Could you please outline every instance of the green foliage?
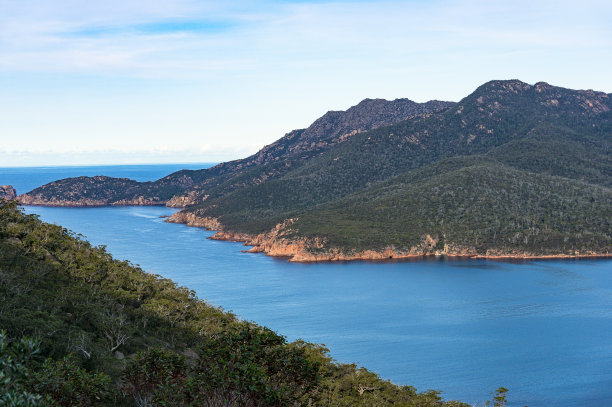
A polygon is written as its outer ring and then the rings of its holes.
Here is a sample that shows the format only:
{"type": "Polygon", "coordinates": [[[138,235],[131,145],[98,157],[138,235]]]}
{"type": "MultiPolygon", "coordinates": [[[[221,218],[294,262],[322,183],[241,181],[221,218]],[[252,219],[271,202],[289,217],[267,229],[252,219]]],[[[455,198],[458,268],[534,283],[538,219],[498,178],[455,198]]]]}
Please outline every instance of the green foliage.
{"type": "Polygon", "coordinates": [[[267,328],[253,327],[244,323],[235,333],[214,336],[206,339],[200,344],[198,361],[194,371],[199,395],[195,399],[213,400],[223,400],[229,404],[263,406],[274,406],[289,405],[299,401],[318,385],[318,375],[319,365],[305,357],[305,352],[297,347],[287,347],[284,339],[267,328]]]}
{"type": "Polygon", "coordinates": [[[140,401],[163,405],[212,405],[271,406],[292,405],[307,397],[319,384],[319,365],[309,360],[301,348],[288,346],[283,338],[268,329],[244,323],[236,332],[217,334],[209,338],[204,338],[197,349],[193,350],[191,363],[185,363],[185,358],[160,349],[151,349],[136,356],[124,373],[123,388],[125,393],[140,401]]]}
{"type": "Polygon", "coordinates": [[[184,386],[187,376],[185,358],[163,349],[157,348],[152,348],[137,354],[129,363],[123,374],[121,387],[123,393],[130,396],[140,405],[149,405],[153,403],[166,404],[173,402],[182,403],[185,397],[184,392],[184,386]]]}
{"type": "Polygon", "coordinates": [[[324,347],[299,341],[290,343],[269,329],[238,320],[232,315],[198,300],[193,292],[161,277],[148,274],[128,263],[115,260],[101,247],[93,247],[62,227],[42,223],[35,215],[26,215],[12,203],[0,202],[0,324],[7,331],[0,336],[0,377],[3,384],[1,396],[3,404],[16,406],[59,405],[149,406],[202,405],[253,406],[282,406],[289,405],[336,406],[361,405],[454,406],[459,404],[443,402],[436,392],[417,393],[413,388],[397,386],[362,368],[334,363],[324,347]],[[7,339],[37,336],[41,341],[7,339]]]}
{"type": "Polygon", "coordinates": [[[551,176],[530,174],[510,168],[488,158],[473,156],[447,160],[408,173],[349,197],[326,205],[321,205],[303,214],[293,227],[297,236],[317,236],[325,238],[329,246],[342,248],[347,251],[385,248],[391,246],[400,251],[418,250],[425,253],[463,250],[473,253],[506,254],[529,252],[538,255],[563,253],[568,254],[610,251],[612,244],[612,192],[609,188],[551,176]],[[423,238],[428,235],[436,241],[436,246],[429,245],[423,238]]]}
{"type": "Polygon", "coordinates": [[[59,360],[47,359],[41,367],[30,378],[31,387],[38,393],[45,396],[58,406],[84,406],[107,405],[113,402],[115,394],[110,377],[103,373],[90,372],[81,367],[75,359],[69,357],[59,360]]]}
{"type": "Polygon", "coordinates": [[[0,331],[0,405],[5,406],[33,407],[45,405],[42,396],[31,392],[27,389],[26,384],[31,373],[25,364],[40,351],[36,341],[26,338],[15,341],[10,341],[5,331],[0,331]]]}
{"type": "MultiPolygon", "coordinates": [[[[506,397],[509,390],[507,388],[503,387],[499,387],[495,392],[493,398],[493,402],[492,406],[495,407],[505,407],[507,402],[507,398],[506,397]]],[[[487,401],[485,406],[489,406],[491,402],[487,401]]]]}

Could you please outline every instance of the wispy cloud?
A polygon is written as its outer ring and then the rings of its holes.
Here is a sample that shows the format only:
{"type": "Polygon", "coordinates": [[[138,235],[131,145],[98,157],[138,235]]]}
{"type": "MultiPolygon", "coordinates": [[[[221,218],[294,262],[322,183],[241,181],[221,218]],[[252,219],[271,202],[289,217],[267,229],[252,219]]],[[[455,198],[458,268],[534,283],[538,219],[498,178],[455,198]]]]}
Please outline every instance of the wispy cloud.
{"type": "Polygon", "coordinates": [[[336,64],[340,62],[367,64],[377,57],[392,62],[449,52],[473,53],[494,55],[499,52],[579,48],[595,49],[612,46],[608,17],[612,17],[612,7],[600,1],[588,1],[578,4],[568,1],[548,1],[536,2],[521,0],[515,2],[453,1],[318,2],[261,2],[259,8],[253,9],[240,2],[229,2],[220,7],[211,2],[153,0],[144,4],[138,1],[80,2],[55,2],[47,0],[34,7],[27,2],[13,2],[0,21],[0,66],[7,70],[111,71],[118,70],[123,74],[142,75],[160,74],[181,77],[216,69],[244,70],[249,62],[254,69],[270,66],[289,66],[297,64],[336,64]]]}
{"type": "Polygon", "coordinates": [[[237,26],[237,22],[226,21],[204,20],[178,20],[176,21],[163,21],[131,25],[125,25],[119,26],[115,25],[107,26],[92,26],[74,30],[75,31],[64,33],[69,36],[85,37],[120,36],[143,35],[176,34],[205,34],[226,32],[237,26]]]}
{"type": "Polygon", "coordinates": [[[151,149],[135,149],[126,151],[121,149],[87,150],[78,149],[65,151],[43,150],[34,151],[28,150],[0,151],[0,167],[40,166],[49,165],[107,165],[127,163],[137,164],[158,163],[221,162],[251,155],[259,149],[259,145],[230,145],[220,146],[204,145],[197,148],[177,148],[170,146],[162,146],[151,149]]]}
{"type": "Polygon", "coordinates": [[[612,38],[612,2],[601,0],[519,0],[513,1],[467,0],[301,1],[113,0],[97,1],[67,0],[0,0],[0,136],[0,151],[49,149],[55,151],[100,151],[103,144],[113,151],[138,150],[144,145],[160,148],[169,139],[184,150],[198,150],[204,143],[222,151],[224,144],[238,153],[243,145],[265,145],[293,128],[304,127],[328,109],[345,109],[366,97],[407,97],[420,101],[436,98],[455,101],[489,79],[517,78],[531,82],[543,80],[562,86],[593,88],[611,92],[612,38]]]}

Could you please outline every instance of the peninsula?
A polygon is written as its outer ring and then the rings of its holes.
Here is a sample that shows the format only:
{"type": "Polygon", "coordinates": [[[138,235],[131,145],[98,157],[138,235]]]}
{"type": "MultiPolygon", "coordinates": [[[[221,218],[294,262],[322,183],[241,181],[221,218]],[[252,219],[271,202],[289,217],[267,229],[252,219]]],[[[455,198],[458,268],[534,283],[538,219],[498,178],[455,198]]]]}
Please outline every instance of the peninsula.
{"type": "Polygon", "coordinates": [[[211,238],[244,242],[252,247],[249,251],[287,257],[294,261],[315,261],[400,258],[431,255],[486,257],[588,257],[612,255],[612,95],[590,90],[571,90],[540,82],[532,85],[516,80],[488,81],[458,103],[434,101],[421,104],[405,99],[390,101],[369,98],[344,112],[328,112],[306,129],[295,130],[250,157],[195,171],[182,170],[153,182],[143,182],[99,176],[71,178],[49,183],[17,198],[24,205],[84,206],[99,205],[165,205],[182,209],[167,220],[219,231],[211,238]]]}

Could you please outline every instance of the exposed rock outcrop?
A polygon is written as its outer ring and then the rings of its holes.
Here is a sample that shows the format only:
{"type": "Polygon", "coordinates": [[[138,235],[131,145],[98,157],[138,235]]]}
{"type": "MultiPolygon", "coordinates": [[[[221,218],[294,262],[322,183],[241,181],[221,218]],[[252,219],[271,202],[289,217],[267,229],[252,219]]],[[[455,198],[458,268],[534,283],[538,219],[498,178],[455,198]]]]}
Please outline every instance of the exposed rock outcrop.
{"type": "Polygon", "coordinates": [[[10,185],[3,185],[1,186],[0,187],[0,200],[12,200],[16,198],[16,190],[10,185]]]}
{"type": "Polygon", "coordinates": [[[203,217],[197,217],[195,214],[181,211],[175,213],[165,220],[166,222],[173,223],[177,223],[186,224],[187,226],[200,227],[215,231],[219,231],[223,229],[221,223],[215,218],[203,217]]]}
{"type": "MultiPolygon", "coordinates": [[[[166,206],[174,208],[184,208],[188,206],[196,203],[197,194],[193,192],[188,193],[184,195],[176,195],[171,198],[167,203],[166,201],[166,206]]],[[[207,197],[207,196],[201,197],[204,201],[207,197]]]]}
{"type": "Polygon", "coordinates": [[[439,256],[465,258],[510,259],[595,258],[605,258],[612,257],[612,253],[578,252],[572,254],[540,255],[531,253],[511,252],[506,253],[492,250],[485,253],[479,253],[473,248],[461,247],[451,244],[445,244],[442,250],[436,249],[439,240],[429,235],[422,236],[420,245],[412,247],[407,250],[399,250],[393,247],[388,247],[378,250],[368,250],[347,252],[337,248],[327,248],[323,239],[317,238],[292,237],[291,227],[297,219],[289,219],[277,225],[269,232],[255,235],[224,230],[223,226],[217,218],[199,217],[192,213],[184,212],[177,212],[165,221],[173,223],[183,223],[188,226],[205,228],[217,232],[208,239],[243,243],[252,247],[245,252],[254,253],[263,253],[268,256],[286,258],[292,262],[325,262],[362,260],[375,261],[382,261],[396,259],[416,259],[431,256],[439,256]]]}

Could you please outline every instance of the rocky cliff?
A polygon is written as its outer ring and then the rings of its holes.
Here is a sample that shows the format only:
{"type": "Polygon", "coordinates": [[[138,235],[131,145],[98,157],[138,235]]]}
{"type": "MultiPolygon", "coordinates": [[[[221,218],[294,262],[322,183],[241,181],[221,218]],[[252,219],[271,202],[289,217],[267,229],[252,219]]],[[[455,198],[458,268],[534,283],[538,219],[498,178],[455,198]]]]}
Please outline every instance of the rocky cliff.
{"type": "Polygon", "coordinates": [[[612,254],[594,251],[551,254],[545,254],[523,251],[488,250],[483,253],[474,247],[463,247],[447,243],[439,247],[439,238],[434,238],[429,235],[422,236],[419,244],[408,249],[400,249],[391,246],[376,250],[363,250],[357,251],[338,248],[330,248],[324,240],[319,238],[296,238],[292,232],[291,227],[297,219],[289,219],[277,225],[268,232],[255,235],[229,231],[225,231],[223,226],[218,219],[210,218],[201,218],[189,213],[177,212],[165,221],[172,223],[182,223],[191,227],[199,227],[217,232],[208,238],[214,240],[244,243],[245,246],[252,246],[244,252],[253,253],[262,253],[268,256],[285,258],[292,262],[308,263],[319,262],[353,261],[357,260],[368,261],[380,261],[414,259],[424,258],[429,256],[444,257],[524,260],[533,259],[596,258],[611,258],[612,254]]]}
{"type": "Polygon", "coordinates": [[[16,198],[16,190],[10,185],[3,185],[1,186],[0,187],[0,200],[12,200],[16,198]]]}

